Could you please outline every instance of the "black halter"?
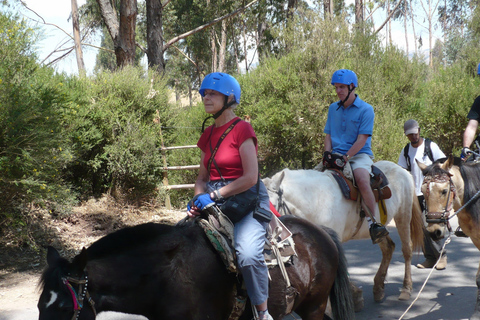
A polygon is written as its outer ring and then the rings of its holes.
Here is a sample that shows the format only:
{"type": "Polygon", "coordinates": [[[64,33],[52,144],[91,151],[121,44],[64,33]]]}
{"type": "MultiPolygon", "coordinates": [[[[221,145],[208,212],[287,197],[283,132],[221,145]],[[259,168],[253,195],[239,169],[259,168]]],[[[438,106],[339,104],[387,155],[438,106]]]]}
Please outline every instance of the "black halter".
{"type": "Polygon", "coordinates": [[[62,282],[66,285],[68,290],[71,294],[73,302],[74,308],[74,313],[71,320],[77,320],[83,307],[84,300],[87,298],[87,301],[91,307],[96,317],[95,303],[91,297],[87,289],[88,285],[88,277],[86,272],[83,279],[77,279],[70,277],[63,277],[62,282]],[[77,292],[71,283],[79,286],[77,292]]]}

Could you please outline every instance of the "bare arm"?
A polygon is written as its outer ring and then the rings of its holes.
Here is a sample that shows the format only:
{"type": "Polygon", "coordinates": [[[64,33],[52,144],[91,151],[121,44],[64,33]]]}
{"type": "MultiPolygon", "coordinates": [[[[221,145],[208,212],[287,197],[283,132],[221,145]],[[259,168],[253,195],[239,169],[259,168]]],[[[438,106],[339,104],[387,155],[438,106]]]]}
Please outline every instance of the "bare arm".
{"type": "Polygon", "coordinates": [[[347,151],[347,154],[351,157],[355,156],[364,146],[366,142],[369,137],[369,135],[365,134],[359,134],[355,142],[351,148],[347,151]]]}
{"type": "Polygon", "coordinates": [[[463,137],[463,147],[471,148],[470,147],[472,143],[473,143],[478,126],[478,121],[473,119],[470,119],[464,132],[463,137]]]}
{"type": "Polygon", "coordinates": [[[331,153],[332,149],[332,145],[331,136],[330,134],[326,134],[324,141],[324,151],[330,151],[331,153]]]}
{"type": "Polygon", "coordinates": [[[209,180],[209,175],[207,170],[204,164],[205,154],[206,153],[202,151],[201,153],[201,157],[199,173],[195,182],[194,193],[196,195],[200,193],[206,192],[206,184],[209,180]]]}

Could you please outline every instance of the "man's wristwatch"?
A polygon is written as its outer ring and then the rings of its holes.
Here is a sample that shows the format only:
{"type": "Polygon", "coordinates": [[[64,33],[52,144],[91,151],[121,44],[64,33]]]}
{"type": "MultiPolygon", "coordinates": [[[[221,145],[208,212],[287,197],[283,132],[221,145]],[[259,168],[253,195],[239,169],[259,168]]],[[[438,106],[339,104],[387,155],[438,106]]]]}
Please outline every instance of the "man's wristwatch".
{"type": "Polygon", "coordinates": [[[350,157],[348,154],[343,155],[346,157],[347,161],[351,158],[350,157]]]}

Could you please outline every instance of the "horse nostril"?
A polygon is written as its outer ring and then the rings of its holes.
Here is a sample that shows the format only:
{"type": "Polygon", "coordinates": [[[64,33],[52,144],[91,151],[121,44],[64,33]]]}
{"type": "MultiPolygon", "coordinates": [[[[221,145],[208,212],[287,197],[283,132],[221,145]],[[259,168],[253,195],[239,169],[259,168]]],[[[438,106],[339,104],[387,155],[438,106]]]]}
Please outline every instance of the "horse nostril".
{"type": "Polygon", "coordinates": [[[437,239],[439,239],[443,238],[443,234],[441,230],[436,230],[434,233],[434,237],[437,239]]]}

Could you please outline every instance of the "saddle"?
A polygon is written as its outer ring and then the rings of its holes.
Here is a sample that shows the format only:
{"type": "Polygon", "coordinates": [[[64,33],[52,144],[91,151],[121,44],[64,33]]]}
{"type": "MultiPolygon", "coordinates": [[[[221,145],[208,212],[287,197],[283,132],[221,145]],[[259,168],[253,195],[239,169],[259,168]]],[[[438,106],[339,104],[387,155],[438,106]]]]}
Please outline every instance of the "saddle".
{"type": "MultiPolygon", "coordinates": [[[[373,164],[370,176],[370,185],[374,194],[376,202],[378,202],[383,199],[389,199],[392,194],[388,184],[389,184],[388,180],[384,173],[377,167],[373,164]]],[[[352,179],[347,178],[345,174],[341,171],[337,169],[333,169],[327,168],[332,175],[338,184],[345,198],[350,200],[357,201],[359,192],[352,179]]]]}
{"type": "MultiPolygon", "coordinates": [[[[278,265],[286,283],[286,314],[292,313],[295,299],[298,294],[297,290],[291,286],[285,265],[292,262],[292,257],[296,255],[294,242],[291,233],[274,214],[267,231],[267,240],[264,247],[264,256],[266,264],[269,269],[278,265]]],[[[229,272],[240,274],[237,267],[235,251],[233,245],[234,241],[233,233],[234,229],[233,224],[216,205],[213,204],[204,208],[208,213],[205,218],[196,219],[195,221],[200,225],[213,246],[219,254],[226,267],[229,272]]],[[[228,320],[237,320],[243,313],[246,303],[246,291],[243,283],[237,286],[237,292],[234,301],[234,306],[228,320]]]]}

